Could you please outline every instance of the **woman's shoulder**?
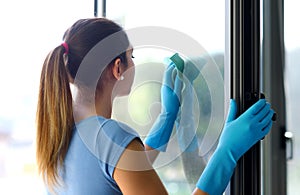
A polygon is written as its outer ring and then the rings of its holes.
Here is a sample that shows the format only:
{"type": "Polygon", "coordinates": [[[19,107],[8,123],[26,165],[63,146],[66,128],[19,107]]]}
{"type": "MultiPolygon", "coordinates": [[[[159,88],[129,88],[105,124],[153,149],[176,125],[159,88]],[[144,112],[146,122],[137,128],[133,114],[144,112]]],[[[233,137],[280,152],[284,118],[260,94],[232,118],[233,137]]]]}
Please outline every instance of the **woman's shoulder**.
{"type": "Polygon", "coordinates": [[[79,133],[81,134],[85,134],[86,136],[91,138],[96,137],[104,137],[109,138],[113,140],[117,140],[127,138],[139,137],[138,133],[131,127],[123,122],[119,121],[115,119],[107,118],[105,118],[101,116],[94,116],[87,118],[76,124],[76,128],[79,133]]]}
{"type": "MultiPolygon", "coordinates": [[[[131,127],[125,123],[117,120],[115,119],[104,119],[102,127],[101,129],[106,132],[108,132],[112,134],[116,134],[121,136],[125,136],[125,135],[138,137],[139,136],[136,130],[135,130],[131,127]]],[[[103,119],[100,118],[100,120],[103,120],[103,119]]]]}

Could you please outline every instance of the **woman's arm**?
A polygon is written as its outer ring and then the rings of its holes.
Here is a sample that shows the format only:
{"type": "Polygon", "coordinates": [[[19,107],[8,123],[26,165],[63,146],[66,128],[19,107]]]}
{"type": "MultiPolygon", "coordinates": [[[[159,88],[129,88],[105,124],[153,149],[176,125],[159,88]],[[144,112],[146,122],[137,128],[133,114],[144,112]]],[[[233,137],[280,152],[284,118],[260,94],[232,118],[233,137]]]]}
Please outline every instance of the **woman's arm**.
{"type": "Polygon", "coordinates": [[[142,194],[147,195],[159,194],[160,195],[168,194],[164,186],[156,172],[153,168],[148,158],[144,148],[141,142],[137,140],[133,140],[128,146],[122,155],[113,174],[113,177],[117,183],[121,190],[124,195],[128,194],[133,195],[137,194],[138,195],[142,194]]]}
{"type": "Polygon", "coordinates": [[[210,195],[208,193],[204,192],[200,189],[199,188],[195,188],[195,189],[192,194],[195,195],[210,195]]]}
{"type": "Polygon", "coordinates": [[[155,150],[155,149],[151,147],[146,144],[144,144],[145,146],[146,153],[149,160],[151,164],[153,164],[157,157],[160,152],[159,150],[155,150]]]}
{"type": "MultiPolygon", "coordinates": [[[[168,194],[162,182],[156,172],[153,168],[148,158],[147,152],[139,140],[133,140],[127,147],[121,157],[113,174],[113,177],[124,195],[130,194],[131,195],[138,195],[142,194],[147,195],[161,195],[168,194]]],[[[206,195],[208,194],[197,188],[193,191],[193,195],[206,195]]],[[[154,150],[149,151],[154,151],[158,153],[160,151],[154,150]]]]}

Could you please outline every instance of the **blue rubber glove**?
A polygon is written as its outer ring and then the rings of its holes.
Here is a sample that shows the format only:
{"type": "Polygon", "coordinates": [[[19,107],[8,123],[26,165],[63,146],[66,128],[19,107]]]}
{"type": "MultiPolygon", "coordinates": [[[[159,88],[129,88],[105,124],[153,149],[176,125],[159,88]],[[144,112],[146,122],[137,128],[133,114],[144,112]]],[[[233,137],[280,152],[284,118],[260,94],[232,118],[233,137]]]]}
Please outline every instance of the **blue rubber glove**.
{"type": "Polygon", "coordinates": [[[161,101],[162,107],[161,112],[151,129],[145,140],[145,143],[152,148],[161,151],[166,151],[167,144],[169,141],[173,128],[176,117],[179,109],[180,103],[178,94],[180,94],[182,83],[177,75],[172,74],[175,67],[174,63],[171,62],[168,66],[164,74],[163,83],[161,89],[161,101]]]}
{"type": "Polygon", "coordinates": [[[226,188],[234,171],[236,164],[240,157],[256,143],[264,137],[270,131],[272,124],[272,117],[274,113],[269,103],[267,103],[265,99],[261,99],[253,105],[235,120],[237,109],[236,102],[231,99],[229,112],[225,126],[220,137],[218,145],[214,153],[208,163],[197,183],[197,187],[211,195],[221,195],[226,188]]]}

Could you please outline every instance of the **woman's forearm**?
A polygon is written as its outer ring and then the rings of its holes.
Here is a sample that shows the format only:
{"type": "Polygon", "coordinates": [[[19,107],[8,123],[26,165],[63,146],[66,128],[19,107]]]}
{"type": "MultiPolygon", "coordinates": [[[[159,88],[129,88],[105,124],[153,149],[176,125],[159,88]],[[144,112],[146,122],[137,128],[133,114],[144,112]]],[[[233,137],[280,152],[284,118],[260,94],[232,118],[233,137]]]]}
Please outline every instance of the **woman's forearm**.
{"type": "Polygon", "coordinates": [[[146,153],[148,158],[151,163],[152,164],[153,164],[157,157],[160,152],[159,150],[156,150],[146,144],[144,144],[146,153]]]}

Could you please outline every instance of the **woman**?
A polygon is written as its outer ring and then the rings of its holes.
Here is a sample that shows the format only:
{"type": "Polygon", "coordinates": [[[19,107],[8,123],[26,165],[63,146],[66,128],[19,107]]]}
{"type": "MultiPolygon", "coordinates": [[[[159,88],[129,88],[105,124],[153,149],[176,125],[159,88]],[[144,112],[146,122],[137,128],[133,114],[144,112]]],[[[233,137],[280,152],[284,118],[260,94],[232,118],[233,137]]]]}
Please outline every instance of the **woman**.
{"type": "MultiPolygon", "coordinates": [[[[42,175],[47,186],[49,193],[66,194],[168,194],[157,174],[152,167],[152,163],[159,152],[164,151],[169,140],[180,105],[179,94],[183,83],[176,74],[176,69],[174,63],[170,64],[165,71],[161,94],[162,110],[144,144],[134,130],[126,125],[111,118],[113,102],[115,97],[129,94],[134,76],[134,64],[132,58],[133,49],[130,44],[126,34],[122,28],[112,21],[102,18],[78,20],[65,32],[63,44],[56,47],[46,58],[42,69],[37,112],[37,160],[39,171],[42,175]],[[70,83],[74,86],[75,91],[72,97],[70,83]]],[[[227,186],[237,161],[249,148],[268,133],[271,127],[273,111],[265,100],[260,100],[235,120],[236,104],[232,99],[227,120],[217,148],[199,180],[193,194],[221,194],[227,186]]]]}

